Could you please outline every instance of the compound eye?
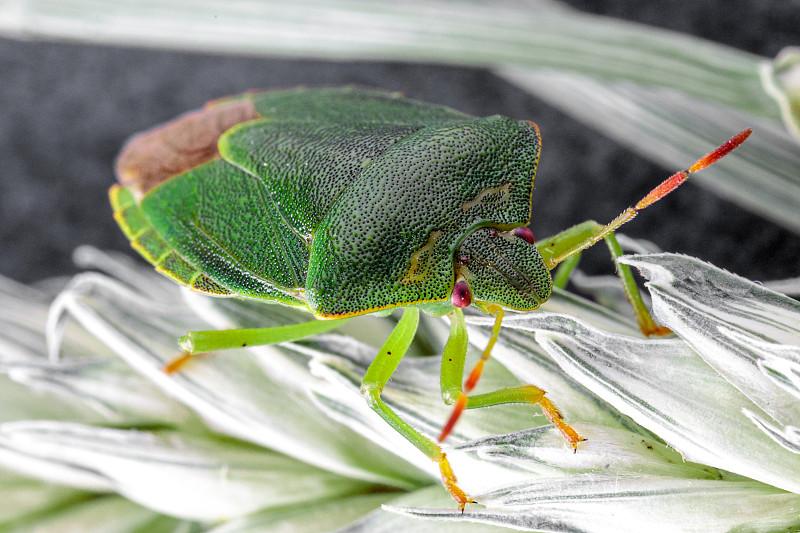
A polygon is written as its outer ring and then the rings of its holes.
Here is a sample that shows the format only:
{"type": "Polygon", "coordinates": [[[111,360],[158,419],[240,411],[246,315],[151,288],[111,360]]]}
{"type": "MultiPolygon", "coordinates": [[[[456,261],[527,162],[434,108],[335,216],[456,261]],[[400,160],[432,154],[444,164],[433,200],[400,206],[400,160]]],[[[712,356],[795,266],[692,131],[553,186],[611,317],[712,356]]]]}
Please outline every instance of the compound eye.
{"type": "Polygon", "coordinates": [[[471,303],[471,292],[469,286],[465,280],[461,279],[455,283],[451,296],[451,302],[455,307],[462,308],[468,307],[471,303]]]}
{"type": "Polygon", "coordinates": [[[533,246],[535,243],[534,235],[530,229],[526,227],[519,227],[512,231],[513,235],[517,236],[517,237],[521,238],[533,246]]]}

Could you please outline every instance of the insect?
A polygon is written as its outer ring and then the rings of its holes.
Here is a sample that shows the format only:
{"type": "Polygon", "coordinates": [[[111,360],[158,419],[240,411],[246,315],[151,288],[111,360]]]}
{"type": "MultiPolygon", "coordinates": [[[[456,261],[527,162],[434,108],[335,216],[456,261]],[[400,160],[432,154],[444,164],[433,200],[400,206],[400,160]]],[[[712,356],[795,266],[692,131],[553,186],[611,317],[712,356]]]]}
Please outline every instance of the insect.
{"type": "MultiPolygon", "coordinates": [[[[439,466],[443,483],[462,510],[472,501],[459,486],[442,447],[403,421],[381,398],[381,392],[413,340],[421,311],[433,316],[450,315],[451,326],[441,368],[442,397],[454,409],[437,440],[443,442],[464,410],[513,402],[537,404],[575,450],[582,439],[537,386],[528,385],[470,396],[495,343],[506,310],[533,311],[549,298],[554,283],[549,271],[563,262],[555,283],[562,286],[581,251],[604,239],[616,259],[622,252],[612,232],[674,189],[691,174],[708,166],[744,142],[751,130],[741,132],[684,171],[676,173],[606,226],[586,221],[536,244],[529,228],[533,183],[540,153],[540,133],[535,123],[498,116],[475,118],[445,107],[418,102],[393,94],[348,88],[255,92],[216,101],[132,139],[117,159],[118,183],[109,190],[114,216],[133,246],[163,274],[192,289],[215,296],[252,298],[302,309],[319,319],[291,326],[259,329],[190,332],[179,341],[185,353],[166,367],[174,373],[196,353],[296,340],[338,327],[349,317],[404,308],[401,318],[367,370],[360,390],[371,408],[439,466]],[[462,309],[471,305],[496,317],[491,338],[477,365],[463,382],[467,335],[462,309]]],[[[617,267],[643,334],[666,333],[650,317],[627,265],[617,267]]]]}

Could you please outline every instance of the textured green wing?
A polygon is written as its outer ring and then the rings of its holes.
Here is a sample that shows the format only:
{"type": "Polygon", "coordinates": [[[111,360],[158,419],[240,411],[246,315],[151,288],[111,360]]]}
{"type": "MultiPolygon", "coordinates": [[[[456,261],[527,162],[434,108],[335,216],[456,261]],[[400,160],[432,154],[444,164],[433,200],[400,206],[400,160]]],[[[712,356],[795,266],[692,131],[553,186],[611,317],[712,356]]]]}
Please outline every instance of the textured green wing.
{"type": "Polygon", "coordinates": [[[420,125],[429,125],[451,120],[469,118],[469,116],[455,110],[443,106],[421,102],[403,97],[400,93],[389,93],[345,87],[340,88],[280,90],[248,93],[239,97],[249,99],[261,116],[272,121],[309,122],[316,124],[376,123],[381,124],[420,125]]]}
{"type": "Polygon", "coordinates": [[[149,192],[141,201],[141,209],[150,224],[164,241],[188,261],[202,270],[205,275],[238,295],[276,300],[289,305],[305,305],[303,293],[308,266],[308,249],[306,243],[287,229],[262,183],[252,176],[218,158],[165,182],[149,192]]]}
{"type": "Polygon", "coordinates": [[[310,244],[312,235],[334,201],[353,180],[390,146],[419,128],[419,126],[389,125],[371,123],[355,124],[349,126],[325,124],[274,122],[266,120],[258,120],[238,125],[220,138],[219,147],[222,157],[259,178],[286,224],[310,244]]]}
{"type": "Polygon", "coordinates": [[[326,217],[334,201],[390,147],[421,128],[468,118],[455,110],[403,98],[399,95],[346,88],[250,93],[213,102],[204,108],[140,135],[128,144],[118,160],[117,173],[123,185],[111,188],[116,218],[137,249],[167,275],[198,290],[220,295],[232,294],[276,300],[291,305],[306,306],[304,291],[311,239],[321,220],[326,217]]]}
{"type": "MultiPolygon", "coordinates": [[[[346,87],[342,88],[278,90],[243,94],[236,98],[249,100],[262,119],[242,123],[222,135],[219,141],[219,149],[222,156],[235,165],[262,179],[287,224],[310,243],[311,236],[334,201],[353,180],[390,146],[413,132],[425,127],[470,118],[464,114],[446,107],[407,99],[396,93],[377,92],[346,87]]],[[[230,100],[223,100],[221,104],[230,104],[230,100]]]]}
{"type": "Polygon", "coordinates": [[[109,196],[115,219],[134,248],[161,273],[179,283],[198,291],[219,296],[231,296],[232,292],[209,278],[199,269],[180,256],[155,230],[142,212],[133,191],[121,185],[113,185],[109,192],[109,196]]]}
{"type": "Polygon", "coordinates": [[[306,294],[310,307],[321,316],[346,316],[389,307],[447,300],[454,283],[454,252],[466,234],[478,227],[487,226],[506,229],[527,224],[530,218],[530,201],[539,153],[539,135],[535,125],[498,116],[450,123],[420,130],[393,145],[370,165],[336,201],[315,234],[311,252],[306,294]]]}

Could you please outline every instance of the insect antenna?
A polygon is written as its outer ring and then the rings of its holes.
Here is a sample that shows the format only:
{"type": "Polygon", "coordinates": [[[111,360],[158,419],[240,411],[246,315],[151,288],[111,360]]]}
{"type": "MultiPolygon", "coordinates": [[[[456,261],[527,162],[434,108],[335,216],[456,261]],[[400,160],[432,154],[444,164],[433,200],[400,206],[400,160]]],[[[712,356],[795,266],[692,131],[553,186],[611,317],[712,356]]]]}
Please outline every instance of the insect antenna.
{"type": "Polygon", "coordinates": [[[639,201],[635,206],[627,208],[611,222],[585,240],[568,249],[559,255],[546,260],[547,267],[551,269],[559,263],[581,251],[592,246],[620,227],[634,218],[638,212],[655,203],[669,194],[682,184],[692,174],[706,168],[728,154],[744,142],[752,132],[751,128],[742,131],[721,145],[698,160],[686,170],[677,172],[662,182],[639,201]]]}

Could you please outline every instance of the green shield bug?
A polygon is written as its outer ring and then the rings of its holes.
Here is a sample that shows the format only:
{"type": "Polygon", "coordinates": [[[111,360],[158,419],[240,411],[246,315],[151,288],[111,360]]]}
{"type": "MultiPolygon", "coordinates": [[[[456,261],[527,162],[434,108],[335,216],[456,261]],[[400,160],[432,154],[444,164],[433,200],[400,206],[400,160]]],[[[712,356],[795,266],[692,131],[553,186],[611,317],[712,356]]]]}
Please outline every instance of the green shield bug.
{"type": "MultiPolygon", "coordinates": [[[[175,372],[195,353],[296,340],[338,327],[346,318],[401,307],[403,315],[365,373],[361,390],[371,408],[439,466],[444,484],[461,509],[472,501],[459,487],[442,447],[401,420],[381,399],[381,392],[414,338],[420,310],[432,316],[450,315],[451,329],[444,351],[441,378],[443,399],[455,408],[437,440],[444,441],[464,409],[508,403],[536,403],[575,450],[581,438],[538,387],[530,385],[470,396],[499,333],[504,310],[530,311],[549,298],[554,282],[549,272],[563,261],[554,283],[562,286],[581,251],[604,239],[615,258],[622,253],[612,232],[681,184],[690,174],[703,169],[741,144],[751,132],[744,130],[686,170],[676,173],[605,227],[589,220],[535,244],[529,228],[533,182],[541,148],[537,125],[500,116],[475,118],[447,108],[415,101],[393,94],[346,88],[257,92],[220,100],[138,136],[128,143],[116,162],[119,182],[109,190],[114,216],[131,243],[159,271],[182,284],[210,295],[258,299],[303,309],[319,319],[292,326],[262,329],[191,332],[180,340],[186,354],[169,364],[166,371],[175,372]],[[471,374],[463,381],[468,336],[461,308],[471,305],[496,317],[489,344],[471,374]]],[[[668,333],[653,322],[628,268],[619,264],[618,271],[644,334],[668,333]]]]}

